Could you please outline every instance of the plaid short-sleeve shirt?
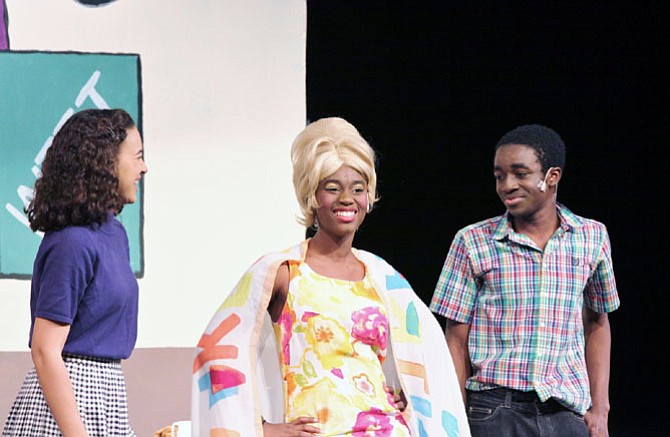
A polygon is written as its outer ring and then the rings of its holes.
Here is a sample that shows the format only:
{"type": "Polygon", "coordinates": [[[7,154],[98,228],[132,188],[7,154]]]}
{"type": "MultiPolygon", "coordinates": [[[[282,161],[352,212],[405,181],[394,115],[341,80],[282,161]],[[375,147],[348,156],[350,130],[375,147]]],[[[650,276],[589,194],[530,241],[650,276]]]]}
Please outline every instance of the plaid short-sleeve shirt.
{"type": "Polygon", "coordinates": [[[584,305],[599,313],[615,311],[619,304],[612,264],[610,243],[606,228],[602,223],[575,215],[562,205],[558,205],[560,224],[543,251],[526,235],[515,233],[506,214],[465,227],[457,233],[448,254],[431,302],[431,310],[447,318],[470,325],[469,351],[474,373],[465,386],[471,390],[483,390],[502,386],[523,391],[536,391],[542,401],[552,397],[574,411],[584,414],[591,404],[589,384],[585,361],[582,311],[584,305]]]}

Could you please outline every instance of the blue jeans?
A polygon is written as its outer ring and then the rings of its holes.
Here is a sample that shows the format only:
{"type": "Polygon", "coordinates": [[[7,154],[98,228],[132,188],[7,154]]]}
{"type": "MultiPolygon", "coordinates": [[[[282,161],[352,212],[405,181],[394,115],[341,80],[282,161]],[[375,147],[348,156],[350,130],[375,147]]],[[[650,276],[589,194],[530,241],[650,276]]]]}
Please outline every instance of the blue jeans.
{"type": "Polygon", "coordinates": [[[553,399],[541,402],[535,392],[523,392],[509,389],[499,388],[485,391],[467,391],[467,400],[466,409],[471,432],[473,437],[589,437],[588,429],[582,416],[566,408],[553,399]]]}

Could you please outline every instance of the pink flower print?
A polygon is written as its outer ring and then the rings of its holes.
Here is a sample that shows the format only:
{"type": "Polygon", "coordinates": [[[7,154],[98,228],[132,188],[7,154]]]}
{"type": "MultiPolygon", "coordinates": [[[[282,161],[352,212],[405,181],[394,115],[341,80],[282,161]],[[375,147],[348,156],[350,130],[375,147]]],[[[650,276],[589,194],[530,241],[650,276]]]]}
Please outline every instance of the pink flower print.
{"type": "Polygon", "coordinates": [[[391,435],[392,427],[390,424],[390,418],[384,414],[381,410],[373,408],[370,411],[358,413],[352,434],[355,437],[387,437],[391,435]]]}
{"type": "Polygon", "coordinates": [[[402,413],[400,412],[398,412],[395,417],[397,421],[409,429],[409,427],[405,420],[405,419],[402,413]]]}
{"type": "Polygon", "coordinates": [[[354,383],[354,387],[359,391],[370,397],[375,397],[375,387],[366,374],[360,374],[352,378],[354,383]]]}
{"type": "Polygon", "coordinates": [[[385,315],[381,312],[379,307],[367,307],[352,313],[352,320],[354,324],[352,330],[352,337],[370,346],[375,346],[381,350],[385,350],[387,345],[388,321],[385,315]]]}
{"type": "Polygon", "coordinates": [[[292,330],[295,319],[295,311],[284,311],[277,322],[280,328],[281,336],[282,357],[285,365],[290,365],[290,341],[292,337],[292,330]]]}
{"type": "Polygon", "coordinates": [[[305,311],[302,316],[301,319],[301,321],[306,323],[310,318],[315,316],[319,315],[319,313],[307,311],[305,311]]]}

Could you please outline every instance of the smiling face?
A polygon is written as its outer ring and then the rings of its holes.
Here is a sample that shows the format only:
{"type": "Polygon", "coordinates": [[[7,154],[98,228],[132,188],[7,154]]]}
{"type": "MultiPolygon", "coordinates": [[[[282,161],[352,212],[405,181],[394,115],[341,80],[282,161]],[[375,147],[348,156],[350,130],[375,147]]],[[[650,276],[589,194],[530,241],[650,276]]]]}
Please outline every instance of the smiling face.
{"type": "Polygon", "coordinates": [[[538,211],[544,210],[555,209],[555,187],[560,177],[560,168],[551,168],[547,177],[547,187],[543,193],[540,188],[540,183],[545,180],[545,174],[542,170],[542,166],[534,149],[528,146],[519,144],[509,144],[498,147],[494,160],[494,174],[496,182],[496,191],[509,212],[514,218],[529,219],[536,215],[538,211]]]}
{"type": "Polygon", "coordinates": [[[318,223],[318,233],[325,233],[336,239],[353,236],[365,217],[368,206],[368,185],[363,176],[351,167],[342,166],[336,172],[320,181],[316,195],[319,206],[316,210],[316,215],[318,223]]]}
{"type": "Polygon", "coordinates": [[[118,162],[117,164],[118,190],[119,194],[125,203],[135,203],[137,196],[138,184],[142,177],[148,170],[143,158],[143,146],[141,137],[136,127],[127,129],[127,137],[119,146],[118,162]]]}

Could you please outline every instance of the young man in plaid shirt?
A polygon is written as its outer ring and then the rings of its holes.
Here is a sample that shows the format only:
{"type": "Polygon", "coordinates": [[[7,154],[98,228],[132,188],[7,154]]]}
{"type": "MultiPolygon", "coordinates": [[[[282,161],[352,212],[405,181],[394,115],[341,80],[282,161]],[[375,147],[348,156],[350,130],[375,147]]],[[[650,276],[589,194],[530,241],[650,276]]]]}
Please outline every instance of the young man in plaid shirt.
{"type": "Polygon", "coordinates": [[[505,134],[496,145],[494,163],[496,190],[507,210],[503,215],[468,226],[458,232],[451,245],[432,300],[431,310],[447,318],[445,334],[458,375],[473,436],[608,436],[607,419],[609,408],[608,395],[611,335],[607,313],[618,309],[619,301],[613,272],[608,232],[603,224],[574,214],[555,200],[565,163],[565,146],[557,132],[541,125],[523,125],[505,134]]]}

